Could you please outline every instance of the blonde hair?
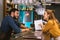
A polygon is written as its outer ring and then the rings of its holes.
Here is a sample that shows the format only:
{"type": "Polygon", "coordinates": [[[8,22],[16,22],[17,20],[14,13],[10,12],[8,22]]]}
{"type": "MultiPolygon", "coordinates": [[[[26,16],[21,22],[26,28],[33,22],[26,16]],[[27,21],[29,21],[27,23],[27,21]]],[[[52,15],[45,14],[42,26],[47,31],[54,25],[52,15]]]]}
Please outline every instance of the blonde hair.
{"type": "Polygon", "coordinates": [[[59,23],[54,14],[55,13],[54,10],[46,9],[47,14],[49,14],[49,20],[52,19],[56,21],[58,23],[59,23]]]}

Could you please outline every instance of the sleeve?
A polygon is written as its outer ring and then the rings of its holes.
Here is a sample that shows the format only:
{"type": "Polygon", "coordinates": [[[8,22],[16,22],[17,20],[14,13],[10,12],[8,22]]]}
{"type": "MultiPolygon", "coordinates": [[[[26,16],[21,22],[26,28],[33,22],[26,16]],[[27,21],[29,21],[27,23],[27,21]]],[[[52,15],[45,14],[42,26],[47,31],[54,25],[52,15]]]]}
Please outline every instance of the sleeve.
{"type": "Polygon", "coordinates": [[[16,24],[12,18],[10,18],[9,17],[8,22],[10,26],[14,31],[16,33],[20,33],[22,31],[20,29],[16,24]]]}
{"type": "Polygon", "coordinates": [[[20,23],[17,21],[15,21],[16,25],[20,28],[20,23]]]}
{"type": "Polygon", "coordinates": [[[50,20],[51,21],[47,21],[49,22],[44,26],[42,30],[43,32],[47,32],[52,28],[53,24],[54,23],[50,20]]]}
{"type": "Polygon", "coordinates": [[[20,28],[21,24],[18,20],[18,25],[20,28]]]}

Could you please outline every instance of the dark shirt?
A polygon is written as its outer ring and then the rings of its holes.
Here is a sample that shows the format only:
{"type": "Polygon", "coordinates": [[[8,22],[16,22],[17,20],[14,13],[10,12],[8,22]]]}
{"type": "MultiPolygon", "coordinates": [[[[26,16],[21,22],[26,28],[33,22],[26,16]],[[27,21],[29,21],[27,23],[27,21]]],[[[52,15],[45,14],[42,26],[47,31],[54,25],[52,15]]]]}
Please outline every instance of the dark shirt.
{"type": "Polygon", "coordinates": [[[15,19],[16,26],[17,25],[20,29],[21,23],[19,23],[19,21],[15,19]]]}
{"type": "Polygon", "coordinates": [[[6,33],[10,32],[10,31],[14,30],[15,33],[17,33],[21,32],[20,28],[17,26],[15,20],[10,16],[6,16],[3,20],[1,26],[1,30],[6,33]]]}

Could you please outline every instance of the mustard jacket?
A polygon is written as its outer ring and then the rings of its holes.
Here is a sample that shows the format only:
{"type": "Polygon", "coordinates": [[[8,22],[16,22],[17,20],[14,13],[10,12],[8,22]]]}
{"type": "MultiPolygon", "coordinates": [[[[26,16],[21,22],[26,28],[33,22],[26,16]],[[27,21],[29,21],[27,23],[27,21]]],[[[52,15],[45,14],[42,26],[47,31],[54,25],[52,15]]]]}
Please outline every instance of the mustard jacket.
{"type": "Polygon", "coordinates": [[[52,36],[56,37],[60,36],[60,30],[58,25],[55,20],[49,20],[45,26],[43,27],[42,31],[45,32],[50,32],[48,33],[52,34],[52,36]]]}

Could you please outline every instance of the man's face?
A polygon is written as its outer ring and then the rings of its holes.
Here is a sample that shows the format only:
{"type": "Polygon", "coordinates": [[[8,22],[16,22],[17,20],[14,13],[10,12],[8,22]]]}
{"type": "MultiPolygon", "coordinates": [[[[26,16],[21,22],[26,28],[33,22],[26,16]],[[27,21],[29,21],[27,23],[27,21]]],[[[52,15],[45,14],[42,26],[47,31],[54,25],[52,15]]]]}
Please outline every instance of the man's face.
{"type": "Polygon", "coordinates": [[[19,12],[17,11],[15,11],[14,17],[17,19],[19,16],[19,12]]]}

